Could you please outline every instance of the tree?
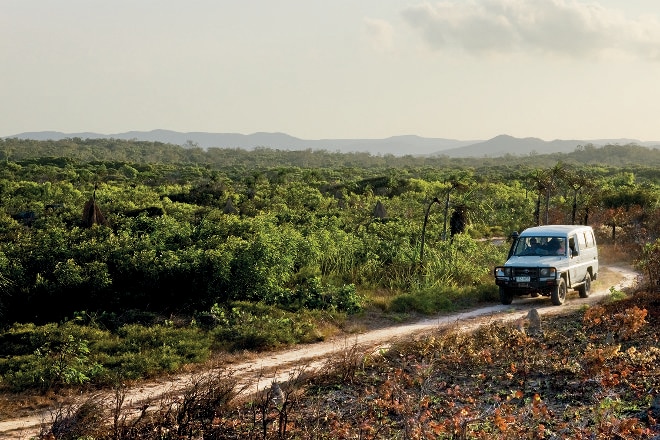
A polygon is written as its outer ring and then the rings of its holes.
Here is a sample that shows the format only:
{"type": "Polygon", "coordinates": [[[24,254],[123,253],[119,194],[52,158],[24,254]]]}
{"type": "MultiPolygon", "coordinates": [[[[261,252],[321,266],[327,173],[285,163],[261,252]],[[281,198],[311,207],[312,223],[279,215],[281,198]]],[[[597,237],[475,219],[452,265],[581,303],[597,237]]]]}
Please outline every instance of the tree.
{"type": "Polygon", "coordinates": [[[582,170],[578,170],[568,167],[564,167],[561,171],[561,179],[570,187],[573,192],[571,218],[571,224],[576,224],[578,200],[578,195],[581,189],[588,185],[590,181],[582,170]]]}

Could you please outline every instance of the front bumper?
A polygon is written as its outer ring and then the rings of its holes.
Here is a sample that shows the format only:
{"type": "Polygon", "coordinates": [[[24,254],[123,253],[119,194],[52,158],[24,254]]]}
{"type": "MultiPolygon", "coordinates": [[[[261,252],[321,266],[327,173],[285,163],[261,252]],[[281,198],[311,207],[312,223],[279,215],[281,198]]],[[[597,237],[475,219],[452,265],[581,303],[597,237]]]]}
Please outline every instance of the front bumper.
{"type": "Polygon", "coordinates": [[[526,292],[539,291],[543,292],[552,290],[558,283],[558,273],[555,267],[517,267],[499,266],[494,269],[495,283],[499,286],[514,291],[526,292]]]}

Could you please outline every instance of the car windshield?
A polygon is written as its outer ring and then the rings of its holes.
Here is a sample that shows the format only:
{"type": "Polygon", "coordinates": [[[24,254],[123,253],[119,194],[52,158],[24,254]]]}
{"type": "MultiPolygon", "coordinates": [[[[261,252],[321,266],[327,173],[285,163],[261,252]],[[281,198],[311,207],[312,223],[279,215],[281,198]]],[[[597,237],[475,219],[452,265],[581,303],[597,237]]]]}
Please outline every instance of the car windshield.
{"type": "Polygon", "coordinates": [[[534,236],[520,237],[514,250],[514,256],[536,256],[559,255],[565,255],[565,239],[560,237],[534,236]]]}

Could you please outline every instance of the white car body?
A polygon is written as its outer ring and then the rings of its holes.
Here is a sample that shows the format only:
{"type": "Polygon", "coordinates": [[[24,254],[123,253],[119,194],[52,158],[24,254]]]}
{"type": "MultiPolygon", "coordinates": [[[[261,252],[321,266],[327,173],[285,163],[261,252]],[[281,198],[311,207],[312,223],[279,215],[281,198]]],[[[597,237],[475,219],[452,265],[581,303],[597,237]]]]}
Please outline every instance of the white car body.
{"type": "Polygon", "coordinates": [[[514,296],[528,294],[532,296],[542,295],[551,297],[554,305],[564,304],[567,289],[576,289],[582,297],[587,297],[590,291],[591,281],[597,279],[599,267],[597,246],[593,230],[590,226],[568,225],[546,225],[526,229],[519,235],[514,233],[508,259],[504,265],[496,267],[494,271],[495,280],[500,289],[500,299],[503,304],[510,304],[514,296]],[[535,248],[533,242],[539,243],[535,248]]]}

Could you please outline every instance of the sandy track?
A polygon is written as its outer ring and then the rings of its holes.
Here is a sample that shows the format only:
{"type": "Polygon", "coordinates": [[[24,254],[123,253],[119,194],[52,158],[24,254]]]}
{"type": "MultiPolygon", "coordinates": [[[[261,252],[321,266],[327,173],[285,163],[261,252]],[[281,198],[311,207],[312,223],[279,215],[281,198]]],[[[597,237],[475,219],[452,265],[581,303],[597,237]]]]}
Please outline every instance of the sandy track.
{"type": "MultiPolygon", "coordinates": [[[[530,308],[537,308],[541,316],[563,313],[600,301],[610,294],[610,286],[618,290],[633,286],[639,275],[630,268],[617,267],[602,267],[600,275],[607,275],[607,280],[616,280],[615,284],[606,285],[599,280],[589,298],[579,298],[576,292],[570,291],[566,303],[560,307],[553,306],[548,298],[515,298],[512,305],[494,305],[465,312],[425,319],[413,323],[388,327],[359,334],[350,337],[297,347],[283,351],[263,355],[257,359],[224,366],[209,370],[206,374],[226,374],[231,370],[232,377],[238,380],[240,389],[246,394],[265,389],[274,380],[284,382],[303,369],[310,372],[325,366],[328,360],[348,349],[357,350],[364,353],[376,351],[402,339],[448,326],[466,330],[493,320],[513,320],[524,316],[530,308]]],[[[161,402],[164,396],[175,395],[191,385],[199,373],[178,375],[140,385],[126,390],[125,407],[136,412],[145,405],[161,402]]],[[[0,421],[0,438],[8,440],[27,440],[38,435],[42,427],[49,424],[52,419],[54,408],[19,418],[0,421]]],[[[112,401],[115,392],[110,391],[99,398],[112,401]]]]}

